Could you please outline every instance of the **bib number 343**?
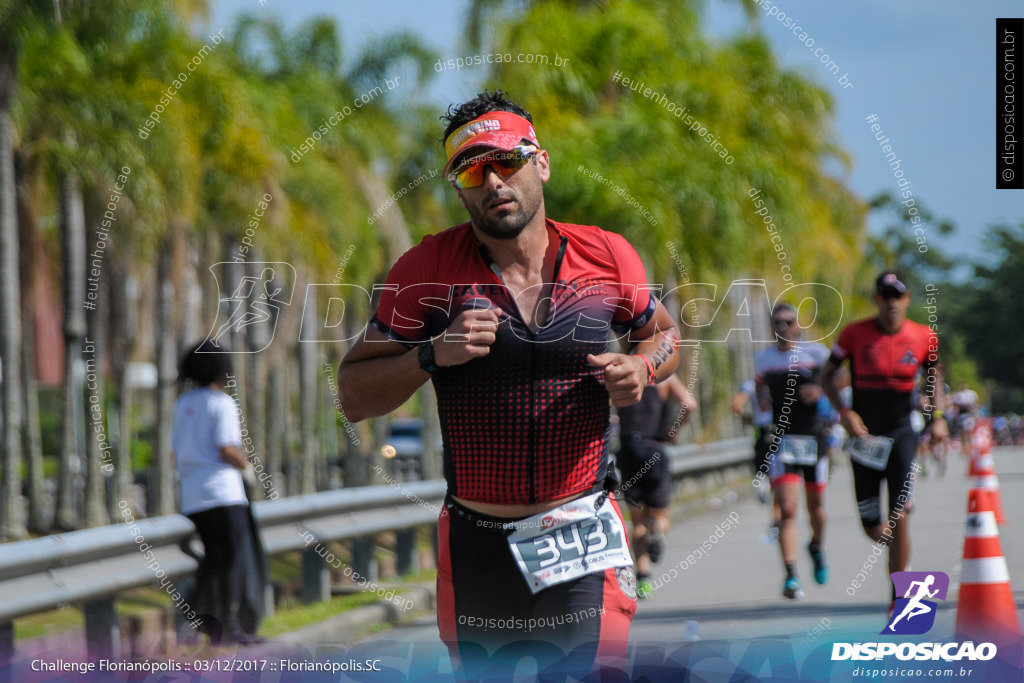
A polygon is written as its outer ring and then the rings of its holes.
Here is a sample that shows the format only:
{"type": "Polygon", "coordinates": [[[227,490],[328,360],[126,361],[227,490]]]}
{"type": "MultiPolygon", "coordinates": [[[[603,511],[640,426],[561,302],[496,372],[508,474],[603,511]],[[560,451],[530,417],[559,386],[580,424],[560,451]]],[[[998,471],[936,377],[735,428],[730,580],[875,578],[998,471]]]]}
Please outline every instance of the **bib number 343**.
{"type": "Polygon", "coordinates": [[[534,594],[550,586],[588,574],[603,571],[608,568],[632,565],[621,520],[610,502],[605,500],[597,511],[593,507],[600,494],[594,494],[568,503],[558,508],[517,522],[516,529],[509,537],[510,548],[525,579],[534,594]]]}

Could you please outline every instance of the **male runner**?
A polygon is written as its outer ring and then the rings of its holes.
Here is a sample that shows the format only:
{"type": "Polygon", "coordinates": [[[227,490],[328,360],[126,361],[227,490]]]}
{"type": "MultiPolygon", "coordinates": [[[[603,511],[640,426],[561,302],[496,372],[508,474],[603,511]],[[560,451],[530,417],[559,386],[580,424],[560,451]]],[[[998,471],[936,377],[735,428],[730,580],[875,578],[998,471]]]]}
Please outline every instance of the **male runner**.
{"type": "Polygon", "coordinates": [[[663,554],[665,539],[670,524],[669,511],[672,495],[672,480],[666,442],[673,440],[662,434],[662,413],[668,399],[673,398],[681,404],[677,427],[685,424],[692,413],[698,409],[698,404],[677,375],[673,374],[663,382],[646,388],[639,403],[618,408],[621,446],[618,461],[622,482],[620,489],[628,505],[632,527],[633,552],[637,577],[637,594],[639,598],[648,598],[654,589],[650,581],[651,564],[659,562],[663,554]]]}
{"type": "MultiPolygon", "coordinates": [[[[912,295],[898,272],[889,270],[879,275],[876,281],[877,316],[852,323],[841,332],[823,372],[822,385],[831,402],[840,411],[842,424],[852,438],[851,459],[856,499],[864,532],[876,543],[885,538],[889,551],[889,572],[904,571],[910,556],[909,524],[905,515],[912,507],[917,436],[910,423],[910,414],[914,407],[912,396],[920,377],[924,382],[921,392],[926,408],[936,405],[935,396],[943,390],[934,370],[938,357],[938,338],[929,328],[905,318],[912,295]],[[835,371],[845,359],[850,361],[853,392],[851,406],[843,405],[839,397],[835,371]],[[888,486],[888,522],[883,522],[880,504],[880,490],[883,482],[888,486]]],[[[932,420],[929,427],[936,440],[946,438],[946,420],[932,420]]]]}
{"type": "Polygon", "coordinates": [[[541,149],[529,113],[498,90],[449,109],[444,144],[447,160],[444,170],[471,221],[426,237],[395,263],[366,336],[352,347],[339,368],[342,409],[353,422],[394,410],[428,379],[434,382],[444,443],[444,469],[449,494],[439,520],[438,619],[440,632],[463,676],[478,677],[497,647],[505,657],[532,656],[545,663],[574,654],[576,667],[597,667],[596,658],[624,658],[631,619],[636,610],[635,579],[622,518],[606,480],[611,465],[606,440],[610,402],[621,407],[638,401],[645,386],[670,376],[678,362],[678,332],[669,313],[647,288],[643,264],[633,248],[620,236],[595,227],[559,223],[545,217],[543,185],[551,176],[548,152],[541,149]],[[608,352],[610,332],[628,353],[608,352]]]}
{"type": "Polygon", "coordinates": [[[919,459],[922,465],[922,474],[926,476],[929,458],[935,459],[940,477],[944,477],[947,464],[947,453],[950,447],[951,440],[948,436],[950,429],[947,413],[950,393],[949,388],[945,383],[945,372],[941,363],[937,363],[934,370],[936,386],[942,386],[942,392],[936,392],[931,401],[931,410],[925,410],[923,397],[917,396],[917,402],[921,413],[925,420],[925,426],[921,432],[919,440],[919,459]],[[930,420],[942,420],[946,422],[946,437],[934,438],[929,424],[930,420]]]}
{"type": "Polygon", "coordinates": [[[797,310],[790,304],[780,303],[773,308],[771,320],[777,343],[755,354],[755,382],[758,387],[766,386],[770,392],[775,425],[771,433],[767,458],[768,474],[778,514],[779,544],[786,575],[783,587],[783,597],[799,600],[804,594],[796,572],[798,537],[796,522],[800,484],[803,480],[812,535],[808,548],[814,567],[814,579],[820,585],[827,583],[829,572],[824,556],[824,535],[826,520],[823,497],[828,480],[828,444],[823,421],[819,415],[818,404],[822,396],[819,375],[830,353],[822,343],[798,341],[797,310]]]}
{"type": "Polygon", "coordinates": [[[963,453],[970,455],[972,449],[971,438],[979,402],[978,394],[970,389],[966,381],[961,381],[959,390],[952,395],[952,403],[956,408],[957,415],[956,426],[963,448],[963,453]]]}

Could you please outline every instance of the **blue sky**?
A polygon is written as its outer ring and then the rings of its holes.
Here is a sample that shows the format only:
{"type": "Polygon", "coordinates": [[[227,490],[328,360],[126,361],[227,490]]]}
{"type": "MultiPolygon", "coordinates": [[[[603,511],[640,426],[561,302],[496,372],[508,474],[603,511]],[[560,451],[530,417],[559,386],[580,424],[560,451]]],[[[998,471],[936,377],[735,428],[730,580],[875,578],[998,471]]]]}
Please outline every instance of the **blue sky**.
{"type": "MultiPolygon", "coordinates": [[[[779,0],[780,10],[797,19],[817,47],[823,48],[855,87],[842,89],[810,50],[774,17],[760,16],[761,30],[770,38],[782,63],[813,78],[833,92],[836,106],[835,133],[852,158],[852,168],[842,176],[859,195],[867,198],[883,190],[896,191],[895,181],[865,118],[873,113],[889,138],[918,197],[940,218],[952,219],[958,229],[954,236],[942,241],[935,233],[926,233],[929,242],[944,246],[950,253],[975,257],[982,254],[979,238],[986,226],[998,221],[1017,223],[1024,219],[1024,191],[995,190],[994,150],[995,18],[1021,15],[1020,1],[996,0],[968,5],[950,0],[910,0],[900,3],[872,0],[855,3],[826,3],[809,0],[779,0]]],[[[289,27],[318,14],[337,18],[347,55],[354,55],[368,38],[403,29],[414,31],[444,56],[458,55],[468,3],[454,0],[428,2],[414,0],[368,3],[340,3],[323,0],[265,0],[262,9],[283,16],[289,27]]],[[[430,99],[442,103],[461,101],[476,93],[478,69],[440,73],[429,91],[430,99]]],[[[707,1],[707,25],[712,34],[725,37],[745,26],[738,2],[707,1]]],[[[262,11],[258,0],[214,0],[209,24],[214,29],[228,26],[239,11],[262,11]]]]}

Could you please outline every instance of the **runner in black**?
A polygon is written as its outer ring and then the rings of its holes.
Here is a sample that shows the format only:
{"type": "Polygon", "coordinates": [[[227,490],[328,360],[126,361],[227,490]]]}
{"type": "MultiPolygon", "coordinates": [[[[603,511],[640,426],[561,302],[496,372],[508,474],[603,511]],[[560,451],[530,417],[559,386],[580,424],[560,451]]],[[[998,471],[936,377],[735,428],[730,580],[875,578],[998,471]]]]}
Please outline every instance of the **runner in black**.
{"type": "Polygon", "coordinates": [[[618,489],[627,502],[632,526],[633,555],[636,565],[638,598],[648,598],[653,590],[650,580],[651,564],[659,562],[663,555],[666,535],[670,525],[669,511],[672,495],[671,473],[667,448],[678,432],[671,435],[663,433],[663,412],[670,396],[680,403],[679,415],[671,417],[676,430],[688,421],[691,414],[698,409],[698,404],[682,382],[675,374],[657,385],[645,387],[640,403],[618,408],[621,446],[618,459],[622,483],[618,489]]]}
{"type": "Polygon", "coordinates": [[[641,259],[623,237],[594,227],[557,223],[545,217],[543,185],[551,176],[548,153],[541,148],[529,113],[499,92],[486,92],[447,113],[445,171],[471,221],[423,239],[394,264],[370,328],[345,356],[338,374],[343,407],[349,419],[359,420],[394,410],[428,379],[434,381],[444,442],[444,466],[449,495],[439,521],[438,618],[440,632],[463,676],[479,678],[495,658],[537,656],[543,666],[556,666],[572,650],[571,666],[578,677],[600,661],[624,661],[630,623],[636,608],[634,574],[620,512],[604,486],[610,463],[606,440],[611,402],[621,407],[638,401],[645,385],[670,376],[678,362],[678,332],[670,314],[650,292],[641,259]],[[610,332],[628,353],[608,352],[610,332]]]}
{"type": "MultiPolygon", "coordinates": [[[[831,402],[840,411],[842,424],[852,438],[851,455],[856,499],[863,527],[870,540],[889,544],[889,573],[906,570],[910,555],[909,525],[906,513],[912,510],[917,436],[910,424],[914,390],[920,384],[926,412],[930,412],[943,388],[934,368],[938,360],[938,337],[930,328],[905,318],[912,295],[897,271],[885,271],[876,279],[877,316],[851,323],[840,334],[822,376],[822,385],[831,402]],[[852,405],[844,405],[840,398],[836,378],[837,369],[846,359],[851,363],[852,405]],[[886,522],[881,515],[880,490],[884,483],[888,492],[886,522]]],[[[937,440],[948,437],[945,420],[932,420],[930,427],[937,440]]]]}

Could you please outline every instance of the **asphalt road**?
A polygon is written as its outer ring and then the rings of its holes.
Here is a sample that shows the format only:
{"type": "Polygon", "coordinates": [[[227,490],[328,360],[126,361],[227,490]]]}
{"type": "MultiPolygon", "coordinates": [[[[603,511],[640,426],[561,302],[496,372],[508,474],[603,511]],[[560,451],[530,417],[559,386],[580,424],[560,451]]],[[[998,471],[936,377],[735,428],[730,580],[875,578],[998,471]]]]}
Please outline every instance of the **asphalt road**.
{"type": "MultiPolygon", "coordinates": [[[[641,602],[631,631],[631,656],[638,661],[687,647],[691,660],[702,644],[714,650],[714,658],[692,665],[690,680],[734,680],[737,662],[749,660],[758,643],[785,650],[781,662],[804,662],[804,669],[772,680],[817,680],[805,665],[813,655],[827,660],[830,642],[885,640],[877,635],[886,625],[890,585],[884,554],[857,588],[852,583],[872,554],[872,545],[859,526],[848,462],[840,462],[825,495],[827,513],[826,552],[832,572],[827,586],[817,586],[812,579],[811,561],[803,548],[810,535],[804,508],[800,510],[801,546],[798,570],[807,596],[794,602],[781,597],[783,573],[777,545],[769,540],[770,508],[751,496],[743,496],[702,515],[674,520],[665,557],[656,568],[664,581],[650,599],[641,602]],[[697,557],[695,551],[711,539],[710,550],[697,557]]],[[[941,604],[927,640],[943,641],[953,639],[970,480],[966,476],[966,462],[958,457],[951,461],[945,478],[933,472],[918,478],[915,507],[911,515],[912,570],[945,572],[950,578],[948,597],[941,604]]],[[[350,646],[344,658],[381,657],[396,670],[434,672],[443,681],[451,671],[432,615],[350,646]]],[[[1008,564],[1018,616],[1024,621],[1024,498],[1024,448],[997,448],[994,455],[1007,522],[1000,526],[1001,545],[1008,564]]],[[[855,664],[848,661],[840,677],[826,671],[820,680],[860,680],[848,670],[855,664]]],[[[768,655],[764,655],[766,671],[776,673],[768,655]]],[[[762,667],[756,663],[745,670],[757,673],[762,667]]]]}

